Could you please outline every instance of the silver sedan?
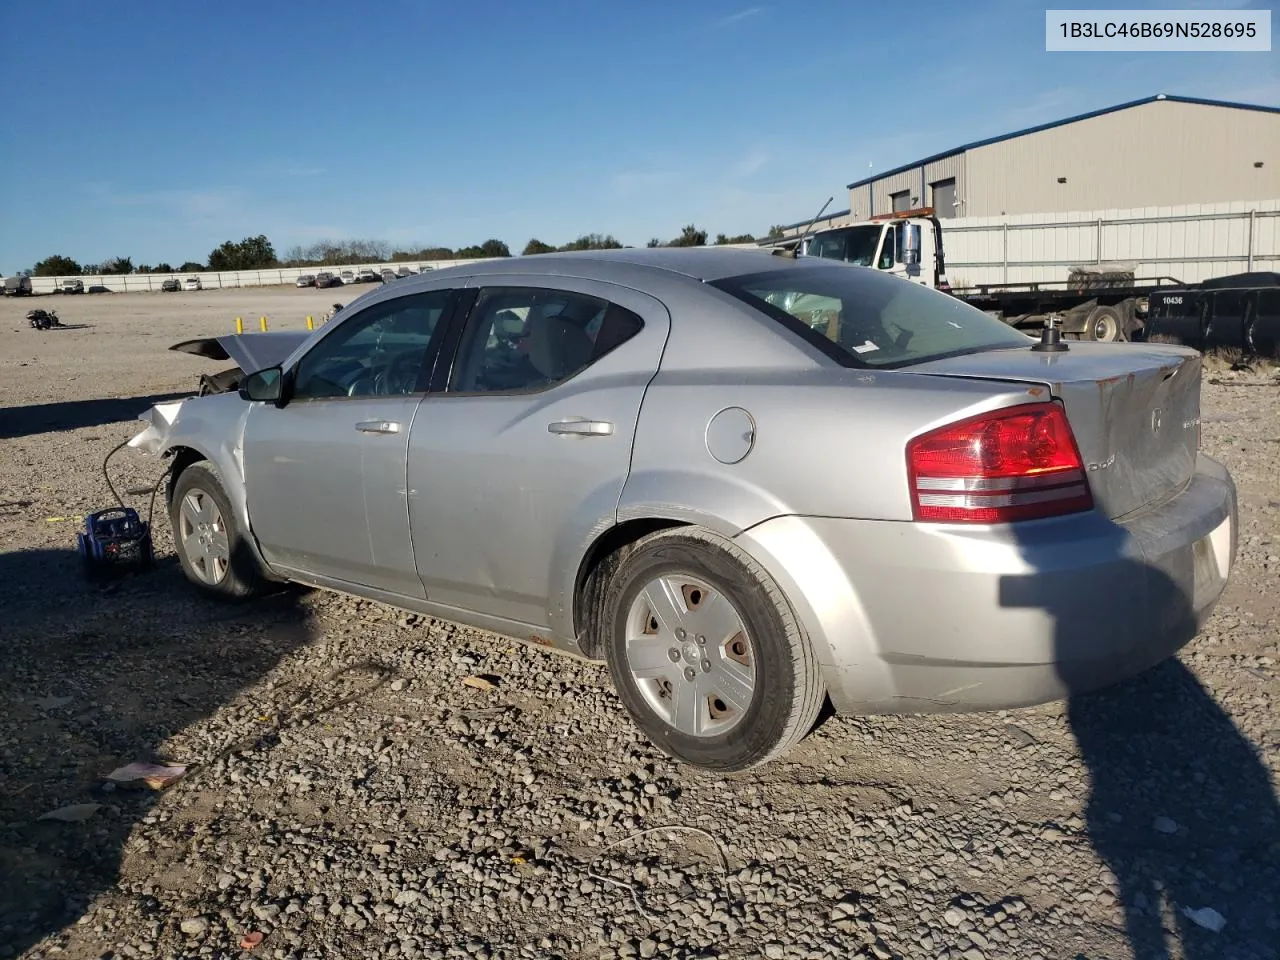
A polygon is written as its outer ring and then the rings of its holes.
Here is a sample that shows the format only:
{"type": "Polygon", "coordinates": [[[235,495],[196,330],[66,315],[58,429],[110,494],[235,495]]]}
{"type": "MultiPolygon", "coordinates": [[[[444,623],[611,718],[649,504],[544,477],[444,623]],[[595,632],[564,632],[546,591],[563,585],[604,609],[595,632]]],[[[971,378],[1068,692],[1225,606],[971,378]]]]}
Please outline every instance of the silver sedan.
{"type": "Polygon", "coordinates": [[[1188,642],[1223,590],[1236,552],[1236,493],[1226,470],[1199,452],[1200,355],[1164,345],[1074,343],[1053,350],[945,294],[856,266],[742,250],[653,248],[546,255],[481,262],[411,277],[366,293],[315,333],[248,334],[226,340],[224,356],[243,357],[239,389],[152,408],[134,446],[172,458],[169,507],[181,564],[195,586],[222,597],[245,597],[278,580],[334,589],[607,662],[621,702],[644,733],[670,755],[705,769],[742,770],[777,756],[806,736],[827,699],[837,712],[938,712],[1020,707],[1108,685],[1158,663],[1188,642]]]}

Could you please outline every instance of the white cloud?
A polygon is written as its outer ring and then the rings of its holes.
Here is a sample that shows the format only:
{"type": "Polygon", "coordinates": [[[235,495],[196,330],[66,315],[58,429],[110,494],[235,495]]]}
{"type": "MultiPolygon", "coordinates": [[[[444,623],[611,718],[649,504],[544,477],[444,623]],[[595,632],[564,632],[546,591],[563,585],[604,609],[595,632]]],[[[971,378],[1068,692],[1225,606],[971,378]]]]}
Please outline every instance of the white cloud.
{"type": "Polygon", "coordinates": [[[676,170],[641,170],[623,171],[610,176],[610,184],[614,191],[623,196],[651,192],[657,189],[669,187],[682,177],[676,170]]]}
{"type": "Polygon", "coordinates": [[[726,28],[742,21],[758,15],[763,12],[763,8],[758,6],[752,6],[720,18],[714,21],[714,26],[718,28],[726,28]]]}
{"type": "Polygon", "coordinates": [[[738,178],[747,177],[757,172],[767,165],[770,159],[770,155],[762,149],[755,149],[750,152],[734,163],[730,169],[731,175],[738,178]]]}
{"type": "Polygon", "coordinates": [[[243,189],[232,187],[181,188],[143,191],[119,191],[109,184],[96,183],[85,186],[91,200],[105,206],[138,209],[153,213],[166,212],[174,216],[194,220],[219,220],[237,216],[247,209],[247,194],[243,189]]]}

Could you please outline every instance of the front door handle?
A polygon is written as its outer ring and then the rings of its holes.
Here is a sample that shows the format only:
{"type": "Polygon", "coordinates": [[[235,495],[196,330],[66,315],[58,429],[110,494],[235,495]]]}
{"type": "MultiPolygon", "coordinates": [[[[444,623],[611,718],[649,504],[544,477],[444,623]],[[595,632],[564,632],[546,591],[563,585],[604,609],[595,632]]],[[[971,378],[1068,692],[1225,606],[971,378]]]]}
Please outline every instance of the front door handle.
{"type": "Polygon", "coordinates": [[[370,433],[393,434],[398,433],[402,425],[398,422],[382,420],[366,421],[356,423],[354,428],[358,431],[370,433]]]}
{"type": "Polygon", "coordinates": [[[584,436],[607,436],[614,433],[614,424],[606,421],[599,421],[576,418],[557,421],[548,424],[548,431],[554,434],[560,434],[584,436]]]}

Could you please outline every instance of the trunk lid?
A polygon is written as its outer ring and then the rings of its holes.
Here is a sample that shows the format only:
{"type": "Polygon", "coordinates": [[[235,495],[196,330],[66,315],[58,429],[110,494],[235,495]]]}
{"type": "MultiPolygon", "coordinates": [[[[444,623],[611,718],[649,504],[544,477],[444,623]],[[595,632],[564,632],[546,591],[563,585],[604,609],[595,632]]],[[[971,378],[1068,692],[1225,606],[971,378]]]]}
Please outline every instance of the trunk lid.
{"type": "Polygon", "coordinates": [[[1199,444],[1201,361],[1198,352],[1175,346],[1144,344],[1098,344],[1072,341],[1065,353],[1035,353],[1025,347],[929,361],[900,370],[915,374],[1043,385],[1063,404],[1086,467],[1096,506],[1110,518],[1119,518],[1178,493],[1193,476],[1199,444]]]}

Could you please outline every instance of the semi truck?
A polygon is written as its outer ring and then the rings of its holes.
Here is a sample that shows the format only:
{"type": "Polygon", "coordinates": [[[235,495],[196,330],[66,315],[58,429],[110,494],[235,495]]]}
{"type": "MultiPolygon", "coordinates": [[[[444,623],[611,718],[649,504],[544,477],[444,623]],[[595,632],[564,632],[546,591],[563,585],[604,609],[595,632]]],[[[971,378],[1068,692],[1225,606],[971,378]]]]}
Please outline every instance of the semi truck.
{"type": "Polygon", "coordinates": [[[1138,338],[1146,322],[1150,294],[1163,288],[1183,286],[1177,279],[1166,276],[1139,278],[1126,265],[1072,267],[1066,280],[951,286],[946,275],[943,227],[933,208],[925,207],[872,217],[867,221],[819,230],[797,237],[765,242],[770,246],[787,250],[797,255],[827,258],[881,270],[947,292],[1017,328],[1042,328],[1051,321],[1066,338],[1114,342],[1138,338]]]}

